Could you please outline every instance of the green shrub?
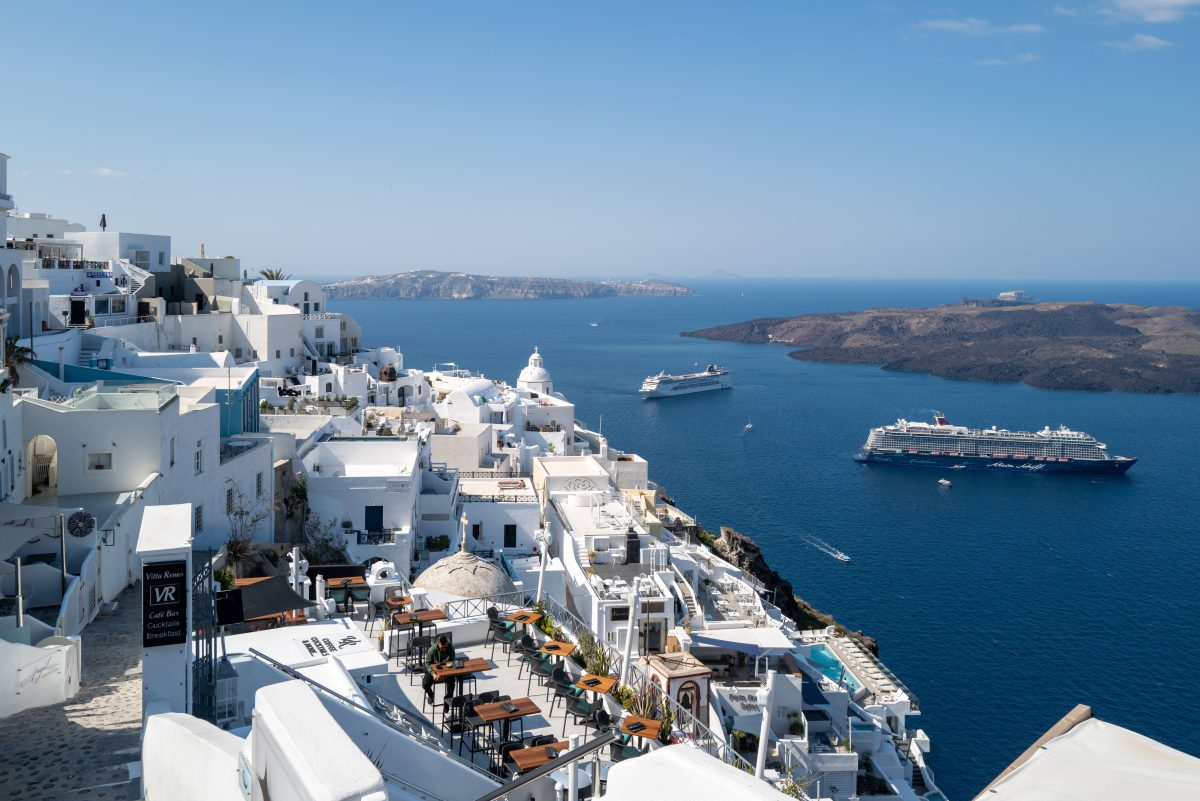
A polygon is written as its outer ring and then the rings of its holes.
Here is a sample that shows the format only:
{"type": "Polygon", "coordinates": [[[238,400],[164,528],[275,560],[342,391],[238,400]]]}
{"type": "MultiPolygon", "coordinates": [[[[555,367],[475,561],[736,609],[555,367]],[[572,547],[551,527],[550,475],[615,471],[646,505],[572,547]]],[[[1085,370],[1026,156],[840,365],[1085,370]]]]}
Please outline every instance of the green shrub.
{"type": "Polygon", "coordinates": [[[235,579],[233,567],[227,566],[215,572],[214,577],[220,585],[222,590],[229,590],[234,587],[235,579]]]}

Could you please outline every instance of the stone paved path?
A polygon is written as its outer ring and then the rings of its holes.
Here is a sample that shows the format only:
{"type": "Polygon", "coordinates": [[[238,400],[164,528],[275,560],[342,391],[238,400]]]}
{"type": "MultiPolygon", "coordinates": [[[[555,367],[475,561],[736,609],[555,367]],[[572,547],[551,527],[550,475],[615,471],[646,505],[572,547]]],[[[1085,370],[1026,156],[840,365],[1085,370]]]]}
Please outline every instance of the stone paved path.
{"type": "Polygon", "coordinates": [[[118,610],[98,618],[83,631],[81,689],[77,696],[63,704],[29,710],[0,721],[0,801],[88,801],[138,798],[138,781],[131,782],[127,763],[140,761],[141,699],[140,587],[126,589],[118,598],[118,610]]]}

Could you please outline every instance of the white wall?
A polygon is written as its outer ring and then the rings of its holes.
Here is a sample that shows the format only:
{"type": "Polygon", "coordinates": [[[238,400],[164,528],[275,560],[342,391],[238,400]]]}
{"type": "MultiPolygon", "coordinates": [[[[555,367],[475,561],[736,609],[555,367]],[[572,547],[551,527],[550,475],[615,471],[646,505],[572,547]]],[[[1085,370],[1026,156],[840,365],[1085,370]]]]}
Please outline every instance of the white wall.
{"type": "Polygon", "coordinates": [[[80,643],[78,639],[54,638],[47,647],[37,647],[0,640],[0,718],[5,718],[27,709],[62,703],[78,694],[80,673],[80,643]]]}
{"type": "Polygon", "coordinates": [[[247,742],[207,722],[183,713],[164,713],[149,716],[144,731],[142,746],[143,793],[144,801],[242,801],[243,797],[238,783],[239,753],[247,742]]]}

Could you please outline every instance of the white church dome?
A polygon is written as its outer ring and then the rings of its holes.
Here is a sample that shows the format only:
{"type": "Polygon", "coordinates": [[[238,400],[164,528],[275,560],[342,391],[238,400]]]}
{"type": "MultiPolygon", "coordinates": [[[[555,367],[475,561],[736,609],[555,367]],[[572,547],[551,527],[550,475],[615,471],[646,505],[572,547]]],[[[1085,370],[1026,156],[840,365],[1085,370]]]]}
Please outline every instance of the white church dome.
{"type": "Polygon", "coordinates": [[[421,573],[413,583],[413,587],[470,598],[487,597],[515,591],[515,586],[503,570],[498,565],[466,552],[460,551],[450,556],[444,557],[421,573]]]}
{"type": "Polygon", "coordinates": [[[549,384],[553,381],[551,375],[544,365],[543,358],[536,347],[534,351],[529,358],[527,366],[523,368],[519,375],[518,380],[518,385],[541,384],[549,384]]]}
{"type": "Polygon", "coordinates": [[[461,532],[460,551],[441,559],[422,572],[413,583],[413,587],[470,598],[479,598],[514,592],[515,586],[503,569],[498,565],[467,552],[466,545],[467,518],[465,513],[461,520],[461,532]]]}

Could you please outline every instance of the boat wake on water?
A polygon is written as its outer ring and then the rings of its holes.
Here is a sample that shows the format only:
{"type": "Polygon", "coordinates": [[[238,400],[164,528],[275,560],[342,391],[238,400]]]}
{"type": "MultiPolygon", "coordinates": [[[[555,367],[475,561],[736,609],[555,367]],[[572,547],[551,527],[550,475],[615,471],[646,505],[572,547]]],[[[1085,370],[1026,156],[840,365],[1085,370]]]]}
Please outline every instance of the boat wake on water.
{"type": "Polygon", "coordinates": [[[801,540],[815,549],[831,557],[843,562],[848,562],[852,559],[846,554],[829,543],[815,536],[801,532],[799,536],[801,540]]]}

